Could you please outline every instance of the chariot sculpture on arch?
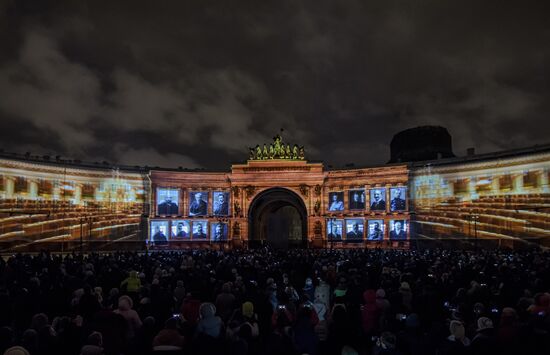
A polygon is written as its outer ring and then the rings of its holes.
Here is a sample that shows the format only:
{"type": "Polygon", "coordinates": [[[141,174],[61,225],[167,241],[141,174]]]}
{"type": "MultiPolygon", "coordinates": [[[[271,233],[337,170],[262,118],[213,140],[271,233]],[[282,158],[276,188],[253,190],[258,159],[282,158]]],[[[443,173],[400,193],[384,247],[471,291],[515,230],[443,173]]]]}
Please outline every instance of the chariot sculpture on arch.
{"type": "Polygon", "coordinates": [[[249,147],[249,160],[270,160],[274,159],[283,160],[305,160],[305,151],[304,147],[297,144],[292,145],[288,143],[283,142],[283,137],[278,133],[273,139],[273,143],[260,145],[259,143],[254,147],[249,147]]]}

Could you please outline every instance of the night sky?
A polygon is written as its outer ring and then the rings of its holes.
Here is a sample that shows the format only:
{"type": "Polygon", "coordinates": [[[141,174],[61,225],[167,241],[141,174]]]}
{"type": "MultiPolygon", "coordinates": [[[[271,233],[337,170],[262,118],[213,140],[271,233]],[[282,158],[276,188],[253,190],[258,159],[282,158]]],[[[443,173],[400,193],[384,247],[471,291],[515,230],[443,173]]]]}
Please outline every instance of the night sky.
{"type": "Polygon", "coordinates": [[[475,147],[478,153],[542,144],[550,142],[550,7],[548,1],[446,1],[442,0],[418,1],[312,0],[194,1],[0,0],[0,148],[11,152],[60,155],[81,160],[172,167],[228,169],[231,162],[247,160],[249,146],[269,141],[282,127],[285,141],[306,145],[306,157],[337,167],[353,162],[356,166],[382,164],[389,160],[389,144],[395,132],[420,125],[443,125],[451,132],[455,154],[464,155],[467,147],[475,147]]]}

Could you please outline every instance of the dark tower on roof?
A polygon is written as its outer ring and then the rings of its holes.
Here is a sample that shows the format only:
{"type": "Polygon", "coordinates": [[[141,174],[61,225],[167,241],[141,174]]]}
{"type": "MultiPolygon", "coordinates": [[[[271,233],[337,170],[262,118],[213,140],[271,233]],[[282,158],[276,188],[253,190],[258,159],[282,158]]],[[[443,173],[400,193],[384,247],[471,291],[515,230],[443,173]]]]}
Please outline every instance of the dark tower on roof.
{"type": "Polygon", "coordinates": [[[438,126],[422,126],[405,130],[398,133],[394,136],[391,142],[391,157],[389,163],[406,162],[441,159],[455,156],[452,151],[452,138],[446,128],[438,126]]]}

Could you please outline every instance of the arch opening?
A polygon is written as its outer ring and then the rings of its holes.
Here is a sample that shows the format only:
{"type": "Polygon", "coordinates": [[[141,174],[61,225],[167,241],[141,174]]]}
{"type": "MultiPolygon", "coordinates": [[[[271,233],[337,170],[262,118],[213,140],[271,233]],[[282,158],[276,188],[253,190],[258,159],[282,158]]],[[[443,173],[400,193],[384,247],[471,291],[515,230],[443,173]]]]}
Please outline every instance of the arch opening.
{"type": "Polygon", "coordinates": [[[255,197],[250,206],[249,211],[249,247],[269,246],[274,248],[281,249],[296,247],[307,247],[307,210],[301,198],[295,192],[282,188],[272,188],[262,192],[255,197]]]}

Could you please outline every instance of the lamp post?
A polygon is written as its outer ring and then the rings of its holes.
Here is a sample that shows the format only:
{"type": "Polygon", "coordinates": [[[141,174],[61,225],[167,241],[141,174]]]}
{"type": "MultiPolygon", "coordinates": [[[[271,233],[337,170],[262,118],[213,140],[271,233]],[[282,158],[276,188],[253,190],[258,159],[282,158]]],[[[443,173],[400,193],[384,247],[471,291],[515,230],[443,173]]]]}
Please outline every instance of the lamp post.
{"type": "Polygon", "coordinates": [[[474,217],[474,228],[475,244],[475,248],[476,254],[478,251],[478,245],[477,228],[477,220],[479,219],[479,215],[475,214],[477,215],[472,216],[474,217]]]}
{"type": "Polygon", "coordinates": [[[83,224],[85,220],[84,217],[81,217],[80,220],[80,253],[81,257],[83,253],[83,224]]]}
{"type": "Polygon", "coordinates": [[[87,217],[81,217],[80,220],[80,236],[79,234],[80,240],[80,253],[82,256],[83,252],[83,242],[84,228],[84,224],[87,223],[88,225],[88,248],[89,250],[91,244],[92,234],[93,219],[92,215],[87,217]]]}
{"type": "Polygon", "coordinates": [[[480,216],[478,214],[471,212],[470,213],[467,218],[468,218],[469,222],[469,235],[471,238],[471,223],[473,220],[474,224],[474,248],[477,254],[478,248],[477,228],[477,222],[480,216]]]}

